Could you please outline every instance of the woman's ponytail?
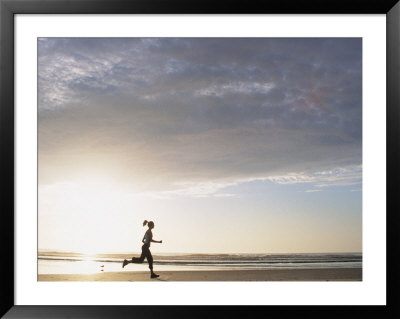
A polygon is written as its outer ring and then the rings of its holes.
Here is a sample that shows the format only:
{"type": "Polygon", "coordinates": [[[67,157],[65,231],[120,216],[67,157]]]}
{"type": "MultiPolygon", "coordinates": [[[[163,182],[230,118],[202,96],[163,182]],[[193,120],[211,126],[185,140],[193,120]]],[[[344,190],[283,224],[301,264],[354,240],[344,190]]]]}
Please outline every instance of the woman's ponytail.
{"type": "Polygon", "coordinates": [[[143,225],[144,226],[149,222],[146,220],[144,220],[143,225]]]}

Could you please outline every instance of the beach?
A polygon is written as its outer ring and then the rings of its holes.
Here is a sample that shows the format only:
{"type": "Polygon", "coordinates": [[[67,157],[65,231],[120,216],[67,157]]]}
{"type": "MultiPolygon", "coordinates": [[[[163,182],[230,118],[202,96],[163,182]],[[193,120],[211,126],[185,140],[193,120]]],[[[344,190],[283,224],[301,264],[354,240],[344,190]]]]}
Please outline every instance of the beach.
{"type": "Polygon", "coordinates": [[[149,271],[136,271],[106,272],[90,274],[38,274],[38,281],[168,281],[172,282],[177,281],[189,281],[193,282],[214,281],[362,281],[362,268],[323,268],[321,269],[278,269],[256,270],[206,270],[184,271],[164,271],[156,272],[161,276],[156,279],[150,279],[149,271]]]}

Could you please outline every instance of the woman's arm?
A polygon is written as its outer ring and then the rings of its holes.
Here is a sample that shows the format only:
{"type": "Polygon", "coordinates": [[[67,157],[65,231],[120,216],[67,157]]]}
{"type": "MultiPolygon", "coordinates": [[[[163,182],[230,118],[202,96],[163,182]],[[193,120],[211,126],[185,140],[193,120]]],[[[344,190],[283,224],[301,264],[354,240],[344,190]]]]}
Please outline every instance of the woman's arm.
{"type": "Polygon", "coordinates": [[[153,232],[152,234],[151,230],[149,230],[150,240],[150,242],[158,243],[162,243],[162,240],[159,241],[153,240],[153,232]]]}

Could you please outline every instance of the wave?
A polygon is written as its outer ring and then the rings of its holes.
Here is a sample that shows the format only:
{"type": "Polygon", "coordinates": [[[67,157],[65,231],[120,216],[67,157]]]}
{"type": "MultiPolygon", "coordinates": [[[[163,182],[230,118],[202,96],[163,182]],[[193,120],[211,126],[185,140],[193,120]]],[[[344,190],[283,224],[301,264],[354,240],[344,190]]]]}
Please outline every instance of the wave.
{"type": "MultiPolygon", "coordinates": [[[[196,254],[162,255],[154,255],[154,260],[158,265],[175,266],[179,267],[183,266],[216,267],[240,267],[262,268],[281,267],[291,267],[312,266],[341,267],[345,266],[356,267],[361,267],[362,261],[362,253],[319,253],[317,254],[196,254]]],[[[112,263],[119,263],[124,259],[130,259],[133,255],[119,254],[105,254],[93,256],[89,256],[82,254],[76,254],[70,253],[66,254],[58,253],[56,254],[46,253],[38,255],[38,260],[50,262],[87,262],[112,263]]]]}

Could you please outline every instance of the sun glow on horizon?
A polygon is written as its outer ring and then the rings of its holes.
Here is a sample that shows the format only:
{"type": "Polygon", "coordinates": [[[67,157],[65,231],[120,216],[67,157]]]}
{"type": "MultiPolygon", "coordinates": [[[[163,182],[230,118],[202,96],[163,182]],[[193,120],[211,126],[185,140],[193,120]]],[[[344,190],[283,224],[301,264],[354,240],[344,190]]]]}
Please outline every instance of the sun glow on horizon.
{"type": "MultiPolygon", "coordinates": [[[[155,220],[154,239],[163,239],[163,244],[153,244],[154,253],[174,252],[191,253],[265,253],[294,252],[301,253],[306,251],[305,247],[311,247],[310,252],[324,252],[339,251],[334,247],[340,243],[334,232],[321,232],[327,222],[334,228],[336,221],[324,221],[316,214],[308,221],[310,212],[301,212],[298,207],[297,217],[288,220],[285,213],[280,213],[278,207],[266,195],[249,204],[247,197],[255,197],[251,193],[230,198],[181,196],[168,199],[134,193],[132,189],[106,180],[96,179],[92,181],[86,178],[84,182],[63,182],[39,187],[39,247],[77,252],[87,255],[126,252],[140,252],[141,240],[146,228],[141,225],[144,219],[155,220]],[[216,215],[227,220],[221,233],[221,225],[211,222],[216,215]],[[261,209],[265,211],[264,217],[258,216],[258,222],[252,219],[253,213],[261,209]],[[244,239],[248,236],[248,229],[252,229],[250,236],[254,238],[251,245],[244,239]],[[325,239],[321,244],[315,236],[325,239]],[[246,206],[247,214],[241,215],[246,206]],[[59,230],[54,233],[52,227],[59,230]]],[[[277,184],[263,181],[258,183],[272,184],[272,187],[284,187],[277,184]]],[[[348,251],[357,251],[357,246],[350,246],[348,251]]],[[[340,246],[345,245],[346,238],[340,246]]]]}

